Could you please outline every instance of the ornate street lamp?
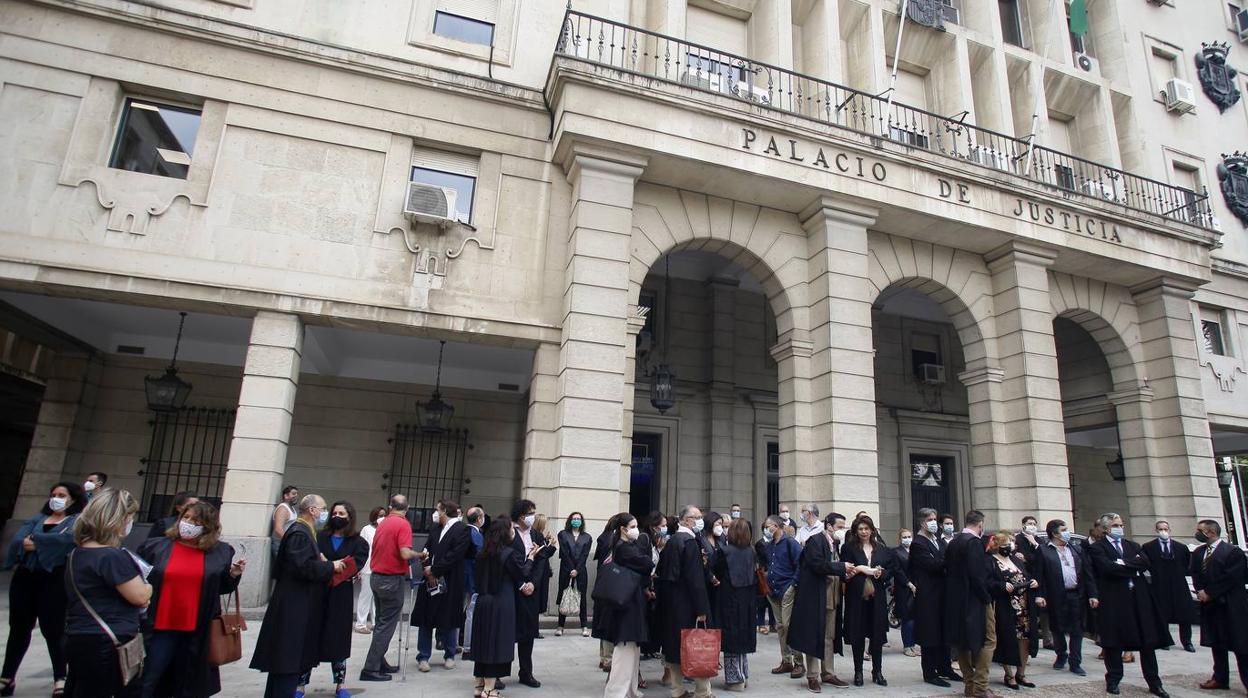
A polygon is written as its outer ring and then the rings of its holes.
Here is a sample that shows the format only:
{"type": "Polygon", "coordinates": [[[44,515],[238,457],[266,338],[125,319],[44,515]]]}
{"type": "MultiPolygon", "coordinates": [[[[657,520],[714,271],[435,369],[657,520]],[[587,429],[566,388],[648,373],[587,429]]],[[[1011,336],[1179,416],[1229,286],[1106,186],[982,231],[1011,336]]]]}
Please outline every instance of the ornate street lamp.
{"type": "Polygon", "coordinates": [[[418,416],[417,420],[420,430],[427,433],[441,433],[447,431],[454,412],[454,407],[441,399],[440,390],[440,378],[445,340],[441,340],[440,345],[435,389],[429,402],[417,402],[416,407],[418,416]]]}
{"type": "Polygon", "coordinates": [[[668,350],[670,343],[670,299],[671,295],[670,272],[670,254],[666,257],[663,321],[663,354],[660,364],[656,367],[651,376],[650,402],[654,408],[658,410],[661,415],[676,405],[675,390],[675,374],[668,363],[668,350]]]}
{"type": "Polygon", "coordinates": [[[172,359],[164,374],[159,376],[147,376],[144,380],[147,403],[150,410],[157,412],[172,412],[181,409],[185,404],[192,388],[191,384],[177,376],[176,361],[187,312],[180,312],[180,321],[172,359]]]}
{"type": "Polygon", "coordinates": [[[1120,451],[1115,459],[1107,462],[1106,465],[1113,481],[1125,481],[1125,466],[1123,456],[1120,451]]]}

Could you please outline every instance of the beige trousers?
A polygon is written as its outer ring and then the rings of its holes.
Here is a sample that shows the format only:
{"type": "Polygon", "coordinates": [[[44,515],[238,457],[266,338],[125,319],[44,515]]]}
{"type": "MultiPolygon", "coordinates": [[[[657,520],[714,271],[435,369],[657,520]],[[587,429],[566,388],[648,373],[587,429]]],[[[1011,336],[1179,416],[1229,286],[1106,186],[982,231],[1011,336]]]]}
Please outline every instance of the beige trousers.
{"type": "MultiPolygon", "coordinates": [[[[672,683],[671,694],[672,698],[678,698],[684,695],[685,691],[684,684],[684,678],[681,667],[679,663],[667,663],[672,683]]],[[[710,682],[710,678],[694,678],[694,694],[695,698],[709,698],[711,695],[710,682]]]]}
{"type": "Polygon", "coordinates": [[[964,679],[966,689],[975,695],[982,695],[987,692],[988,678],[988,671],[996,645],[995,608],[994,604],[990,603],[985,606],[986,621],[985,626],[985,641],[979,652],[974,654],[970,651],[958,648],[958,663],[964,679]]]}
{"type": "Polygon", "coordinates": [[[793,608],[795,592],[795,586],[790,586],[783,595],[781,599],[776,599],[768,595],[768,602],[771,607],[772,613],[776,621],[780,648],[781,662],[787,662],[798,664],[802,663],[802,655],[795,655],[788,644],[788,632],[793,608]]]}
{"type": "Polygon", "coordinates": [[[611,667],[604,693],[604,698],[643,698],[643,694],[638,687],[638,680],[640,668],[640,649],[638,644],[634,642],[626,642],[613,645],[613,651],[611,657],[611,667]]]}

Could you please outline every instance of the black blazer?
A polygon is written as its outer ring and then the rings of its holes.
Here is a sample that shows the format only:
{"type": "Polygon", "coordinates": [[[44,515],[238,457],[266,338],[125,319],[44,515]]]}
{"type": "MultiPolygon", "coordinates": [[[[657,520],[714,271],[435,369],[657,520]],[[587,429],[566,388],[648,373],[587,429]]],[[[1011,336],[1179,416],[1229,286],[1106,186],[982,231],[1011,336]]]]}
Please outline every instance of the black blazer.
{"type": "Polygon", "coordinates": [[[1204,561],[1208,544],[1201,545],[1190,556],[1190,570],[1196,590],[1205,592],[1210,598],[1208,602],[1199,604],[1201,620],[1201,646],[1239,653],[1248,651],[1248,619],[1243,614],[1248,607],[1248,593],[1245,589],[1245,583],[1248,579],[1248,561],[1243,551],[1233,545],[1224,542],[1216,546],[1207,565],[1204,561]]]}
{"type": "Polygon", "coordinates": [[[924,535],[915,535],[910,550],[907,573],[908,578],[916,587],[912,607],[912,615],[915,622],[915,637],[918,644],[924,648],[945,645],[944,613],[946,580],[945,555],[947,544],[939,536],[934,543],[924,535]]]}

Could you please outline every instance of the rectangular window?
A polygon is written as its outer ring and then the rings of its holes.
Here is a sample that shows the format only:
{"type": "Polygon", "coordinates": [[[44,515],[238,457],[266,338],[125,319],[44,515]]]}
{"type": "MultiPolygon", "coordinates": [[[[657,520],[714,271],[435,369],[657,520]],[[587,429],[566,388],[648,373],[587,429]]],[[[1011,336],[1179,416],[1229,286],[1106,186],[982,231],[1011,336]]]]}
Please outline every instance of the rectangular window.
{"type": "Polygon", "coordinates": [[[919,332],[913,332],[910,337],[912,374],[917,379],[922,378],[924,374],[922,366],[927,364],[943,366],[940,337],[934,334],[919,332]]]}
{"type": "MultiPolygon", "coordinates": [[[[1091,38],[1092,33],[1091,22],[1091,17],[1089,12],[1089,24],[1088,31],[1082,35],[1069,32],[1070,43],[1072,52],[1085,54],[1095,58],[1095,52],[1092,45],[1091,38]]],[[[1071,0],[1065,0],[1065,7],[1067,25],[1069,28],[1071,0]]]]}
{"type": "Polygon", "coordinates": [[[1201,307],[1200,311],[1201,331],[1201,340],[1205,353],[1222,356],[1227,355],[1223,332],[1222,312],[1214,308],[1201,307]]]}
{"type": "Polygon", "coordinates": [[[689,4],[686,10],[686,38],[688,42],[716,50],[742,56],[748,56],[749,36],[748,20],[689,4]]]}
{"type": "Polygon", "coordinates": [[[1004,41],[1009,44],[1024,48],[1023,29],[1020,0],[998,0],[999,12],[1004,41]]]}
{"type": "Polygon", "coordinates": [[[1150,53],[1150,64],[1157,87],[1158,92],[1164,95],[1167,83],[1171,80],[1180,77],[1177,56],[1157,46],[1152,46],[1150,53]]]}
{"type": "Polygon", "coordinates": [[[1181,189],[1177,194],[1177,200],[1168,203],[1167,210],[1172,211],[1176,209],[1186,213],[1188,220],[1195,221],[1199,216],[1196,204],[1197,198],[1203,191],[1203,186],[1200,175],[1200,170],[1175,160],[1172,164],[1172,183],[1181,189]]]}
{"type": "Polygon", "coordinates": [[[391,442],[393,446],[392,463],[386,485],[389,495],[402,494],[407,496],[409,507],[407,517],[414,532],[427,532],[432,530],[432,514],[439,499],[445,497],[456,498],[463,493],[466,453],[473,448],[468,442],[468,431],[463,429],[451,429],[445,432],[433,433],[423,430],[419,424],[397,424],[391,442]]]}
{"type": "Polygon", "coordinates": [[[460,41],[488,46],[493,45],[495,25],[491,23],[438,10],[435,15],[434,33],[444,37],[460,41]]]}
{"type": "Polygon", "coordinates": [[[152,429],[148,455],[141,460],[143,468],[138,474],[145,477],[138,521],[155,521],[170,514],[170,506],[177,493],[185,491],[192,492],[200,499],[219,507],[235,420],[235,411],[188,407],[174,412],[156,412],[149,423],[152,429]]]}
{"type": "Polygon", "coordinates": [[[411,169],[411,181],[450,189],[456,191],[456,204],[457,220],[464,223],[471,223],[474,209],[475,186],[479,170],[479,156],[425,148],[417,148],[413,155],[413,163],[411,169]]]}
{"type": "Polygon", "coordinates": [[[778,442],[768,441],[766,445],[767,471],[767,512],[779,512],[779,488],[780,470],[778,442]]]}
{"type": "Polygon", "coordinates": [[[187,177],[201,116],[200,110],[129,97],[125,103],[114,149],[108,165],[113,168],[161,176],[183,179],[187,177]]]}
{"type": "Polygon", "coordinates": [[[659,311],[657,294],[652,291],[641,291],[637,307],[647,309],[645,322],[636,339],[638,353],[647,353],[658,347],[659,339],[655,333],[655,328],[659,327],[657,315],[659,311]]]}

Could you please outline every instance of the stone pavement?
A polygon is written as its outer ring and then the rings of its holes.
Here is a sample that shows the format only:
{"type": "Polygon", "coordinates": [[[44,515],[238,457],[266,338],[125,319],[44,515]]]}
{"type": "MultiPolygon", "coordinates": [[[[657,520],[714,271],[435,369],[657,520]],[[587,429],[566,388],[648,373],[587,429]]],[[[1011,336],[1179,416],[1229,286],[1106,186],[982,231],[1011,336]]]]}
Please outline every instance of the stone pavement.
{"type": "MultiPolygon", "coordinates": [[[[512,680],[504,694],[510,698],[587,698],[601,695],[606,676],[597,667],[598,641],[581,637],[578,630],[557,639],[548,628],[535,646],[535,675],[544,684],[537,690],[521,687],[512,680]]],[[[371,637],[353,633],[352,659],[348,661],[348,683],[353,695],[371,698],[446,698],[472,695],[471,663],[461,662],[449,672],[436,662],[429,674],[420,674],[415,667],[415,633],[413,628],[406,681],[396,679],[388,683],[361,683],[356,680],[371,637]]],[[[1052,669],[1053,653],[1044,649],[1028,676],[1039,688],[1012,692],[1001,686],[1002,669],[993,666],[990,688],[1011,698],[1079,698],[1105,695],[1101,662],[1096,660],[1097,647],[1087,642],[1085,666],[1090,675],[1084,679],[1052,669]]],[[[944,690],[921,682],[919,660],[902,655],[898,634],[892,633],[893,647],[886,648],[883,663],[889,687],[868,686],[840,691],[825,686],[823,694],[889,698],[932,696],[961,696],[960,687],[944,690]]],[[[1209,676],[1209,650],[1199,649],[1195,655],[1175,649],[1158,653],[1164,684],[1174,698],[1210,696],[1195,686],[1209,676]]],[[[768,697],[809,695],[803,682],[771,675],[769,670],[778,663],[778,642],[775,635],[759,636],[758,652],[750,657],[752,678],[746,695],[768,697]]],[[[265,676],[247,667],[260,623],[252,620],[245,636],[244,660],[222,669],[222,696],[262,696],[265,676]]],[[[37,631],[18,676],[17,696],[49,696],[51,677],[46,646],[37,631]]],[[[1127,698],[1148,696],[1138,663],[1127,665],[1122,695],[1127,698]]],[[[657,685],[663,667],[652,659],[642,663],[643,674],[652,684],[645,694],[648,698],[664,698],[670,690],[657,685]]],[[[328,664],[315,669],[308,695],[319,698],[333,696],[328,664]]],[[[847,679],[852,676],[852,660],[837,658],[838,675],[847,679]]],[[[0,625],[7,634],[8,604],[6,595],[0,605],[0,625]]],[[[718,696],[736,695],[723,691],[720,679],[711,683],[718,696]]],[[[1244,690],[1237,678],[1232,679],[1234,694],[1244,690]]],[[[0,589],[7,589],[8,573],[0,576],[0,589]]],[[[397,638],[388,659],[397,662],[397,638]]]]}

